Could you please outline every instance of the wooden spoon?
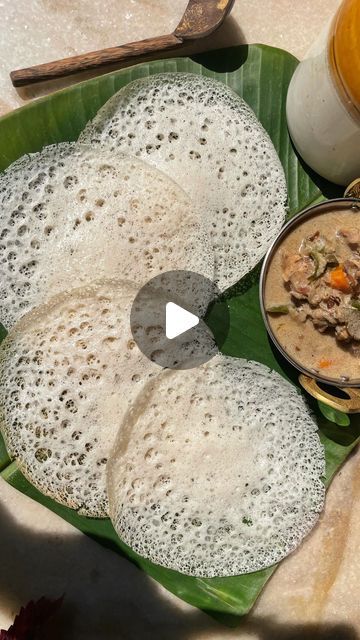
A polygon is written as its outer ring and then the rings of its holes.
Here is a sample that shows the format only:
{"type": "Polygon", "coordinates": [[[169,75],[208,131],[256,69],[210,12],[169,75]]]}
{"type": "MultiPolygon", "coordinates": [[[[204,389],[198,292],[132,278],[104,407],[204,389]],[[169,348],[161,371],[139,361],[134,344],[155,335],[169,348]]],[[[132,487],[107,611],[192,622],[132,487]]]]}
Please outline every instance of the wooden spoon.
{"type": "Polygon", "coordinates": [[[71,75],[85,70],[98,69],[111,64],[128,62],[137,58],[151,57],[154,52],[176,50],[186,45],[186,41],[205,37],[214,32],[222,23],[231,10],[235,0],[189,0],[184,15],[172,34],[150,38],[137,42],[87,53],[64,59],[13,71],[10,74],[12,84],[16,87],[27,85],[71,75]]]}

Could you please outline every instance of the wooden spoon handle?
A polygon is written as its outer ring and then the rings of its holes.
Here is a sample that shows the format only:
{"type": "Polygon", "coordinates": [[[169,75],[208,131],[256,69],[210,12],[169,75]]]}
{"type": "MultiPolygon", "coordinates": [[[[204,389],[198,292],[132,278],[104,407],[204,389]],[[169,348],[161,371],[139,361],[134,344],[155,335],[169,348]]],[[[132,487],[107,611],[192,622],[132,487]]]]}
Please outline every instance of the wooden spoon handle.
{"type": "Polygon", "coordinates": [[[74,74],[82,71],[100,68],[116,63],[128,61],[148,54],[157,51],[179,48],[183,43],[182,39],[172,34],[147,39],[133,43],[105,49],[35,66],[13,71],[10,73],[11,81],[15,87],[27,85],[43,81],[50,80],[74,74]]]}

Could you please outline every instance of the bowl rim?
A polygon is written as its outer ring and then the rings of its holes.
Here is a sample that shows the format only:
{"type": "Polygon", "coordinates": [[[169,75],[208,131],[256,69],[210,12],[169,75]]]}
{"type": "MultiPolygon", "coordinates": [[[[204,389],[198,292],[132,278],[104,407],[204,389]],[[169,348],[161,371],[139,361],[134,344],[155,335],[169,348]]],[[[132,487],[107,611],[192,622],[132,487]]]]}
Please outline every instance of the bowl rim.
{"type": "Polygon", "coordinates": [[[345,380],[330,378],[317,374],[299,363],[290,356],[286,350],[278,341],[269,323],[264,302],[265,286],[268,269],[272,258],[279,246],[292,228],[316,214],[329,212],[334,210],[334,207],[341,210],[351,208],[360,212],[360,199],[347,197],[326,200],[309,206],[299,212],[290,219],[282,228],[266,252],[261,269],[259,284],[259,298],[262,317],[268,334],[276,348],[281,354],[294,368],[307,376],[327,385],[343,388],[350,387],[360,387],[360,377],[356,379],[345,380]]]}

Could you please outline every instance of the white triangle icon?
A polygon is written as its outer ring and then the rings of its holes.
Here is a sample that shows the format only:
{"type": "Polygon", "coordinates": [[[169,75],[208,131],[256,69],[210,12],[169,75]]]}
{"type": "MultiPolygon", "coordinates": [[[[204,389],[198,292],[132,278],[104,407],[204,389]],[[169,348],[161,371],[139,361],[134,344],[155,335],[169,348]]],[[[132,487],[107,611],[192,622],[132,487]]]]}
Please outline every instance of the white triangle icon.
{"type": "Polygon", "coordinates": [[[175,303],[170,302],[166,304],[166,337],[169,339],[173,339],[192,328],[196,326],[199,322],[199,318],[175,303]]]}

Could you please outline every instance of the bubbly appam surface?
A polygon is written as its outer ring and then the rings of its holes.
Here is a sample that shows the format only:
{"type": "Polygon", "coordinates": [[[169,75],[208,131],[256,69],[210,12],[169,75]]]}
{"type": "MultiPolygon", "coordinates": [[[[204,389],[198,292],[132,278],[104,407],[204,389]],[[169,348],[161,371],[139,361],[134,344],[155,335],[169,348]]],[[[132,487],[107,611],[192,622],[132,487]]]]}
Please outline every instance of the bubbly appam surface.
{"type": "Polygon", "coordinates": [[[8,330],[27,311],[45,302],[58,293],[88,284],[101,278],[124,278],[141,287],[152,277],[166,270],[177,269],[195,270],[209,278],[213,277],[213,256],[206,224],[195,220],[192,203],[187,195],[167,176],[139,160],[108,150],[70,143],[48,146],[42,152],[22,157],[0,176],[0,283],[0,321],[8,330]]]}
{"type": "MultiPolygon", "coordinates": [[[[39,309],[25,316],[3,343],[0,355],[0,426],[9,453],[32,484],[45,494],[87,516],[106,517],[108,509],[105,476],[105,467],[123,416],[143,383],[161,370],[139,351],[131,335],[129,318],[131,305],[137,289],[125,282],[109,282],[86,287],[58,297],[39,309]]],[[[154,349],[160,344],[161,340],[154,330],[154,349]]]]}
{"type": "Polygon", "coordinates": [[[133,154],[145,160],[173,178],[188,194],[209,219],[214,250],[216,282],[223,289],[234,284],[257,264],[285,221],[286,183],[282,166],[270,138],[247,103],[221,82],[195,74],[181,73],[164,73],[137,80],[124,87],[109,100],[82,132],[79,141],[98,143],[133,154]]]}
{"type": "Polygon", "coordinates": [[[108,485],[111,519],[120,538],[138,553],[158,564],[191,575],[206,577],[235,575],[260,570],[277,562],[294,550],[316,522],[323,507],[325,490],[322,480],[325,470],[324,451],[317,433],[317,425],[304,400],[291,385],[278,374],[258,363],[218,356],[192,372],[163,372],[141,392],[134,407],[127,415],[108,465],[108,485]]]}

